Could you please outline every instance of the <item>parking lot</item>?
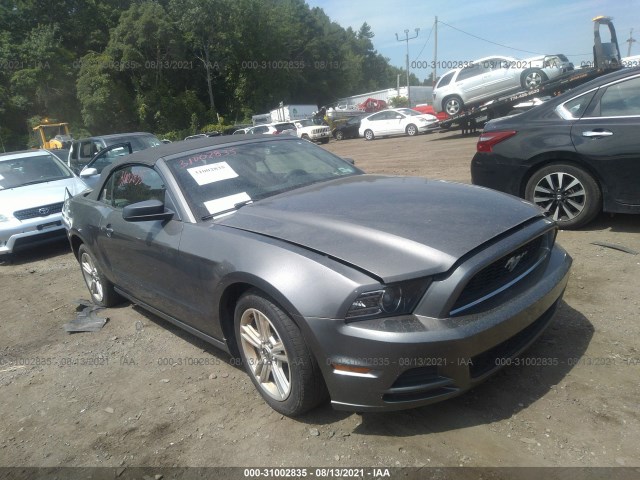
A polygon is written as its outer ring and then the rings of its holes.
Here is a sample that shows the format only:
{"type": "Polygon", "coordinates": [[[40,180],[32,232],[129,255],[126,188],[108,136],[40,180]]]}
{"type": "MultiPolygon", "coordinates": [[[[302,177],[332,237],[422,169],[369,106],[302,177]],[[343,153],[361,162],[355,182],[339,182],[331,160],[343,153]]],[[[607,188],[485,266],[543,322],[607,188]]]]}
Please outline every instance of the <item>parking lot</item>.
{"type": "MultiPolygon", "coordinates": [[[[639,466],[640,426],[640,301],[638,295],[640,255],[592,244],[599,241],[640,252],[640,216],[603,214],[583,231],[561,231],[557,240],[575,259],[566,295],[552,326],[528,352],[478,388],[453,400],[414,410],[381,414],[352,414],[334,411],[328,404],[298,419],[283,417],[265,404],[235,359],[129,303],[99,313],[110,319],[100,332],[67,334],[62,325],[75,317],[75,300],[88,297],[77,263],[64,242],[16,256],[14,263],[0,265],[0,338],[0,403],[4,410],[0,433],[0,466],[10,466],[444,466],[639,466]]],[[[477,138],[453,132],[387,139],[334,141],[322,147],[353,161],[368,173],[418,176],[470,183],[469,165],[477,138]]]]}

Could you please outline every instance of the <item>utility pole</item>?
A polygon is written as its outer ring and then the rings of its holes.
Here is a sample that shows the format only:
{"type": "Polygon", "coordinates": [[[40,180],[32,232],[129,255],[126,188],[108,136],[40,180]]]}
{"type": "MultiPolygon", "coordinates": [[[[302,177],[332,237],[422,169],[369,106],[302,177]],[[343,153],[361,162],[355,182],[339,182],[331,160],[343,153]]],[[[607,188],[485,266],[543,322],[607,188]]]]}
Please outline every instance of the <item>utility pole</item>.
{"type": "Polygon", "coordinates": [[[438,17],[436,16],[435,15],[434,28],[435,39],[434,44],[434,60],[432,76],[432,86],[434,89],[436,84],[437,78],[437,59],[438,37],[437,27],[438,23],[438,17]]]}
{"type": "Polygon", "coordinates": [[[395,34],[398,41],[406,41],[406,67],[407,75],[406,73],[407,79],[407,90],[408,106],[411,107],[411,98],[409,81],[410,77],[409,64],[409,51],[408,42],[410,39],[414,39],[418,37],[419,32],[420,28],[415,28],[415,36],[409,38],[409,29],[404,30],[405,34],[405,39],[400,39],[397,33],[395,34]]]}
{"type": "Polygon", "coordinates": [[[633,29],[632,27],[630,31],[630,36],[628,40],[626,41],[628,44],[628,48],[627,57],[631,56],[631,49],[632,43],[636,42],[636,40],[632,37],[633,29]]]}

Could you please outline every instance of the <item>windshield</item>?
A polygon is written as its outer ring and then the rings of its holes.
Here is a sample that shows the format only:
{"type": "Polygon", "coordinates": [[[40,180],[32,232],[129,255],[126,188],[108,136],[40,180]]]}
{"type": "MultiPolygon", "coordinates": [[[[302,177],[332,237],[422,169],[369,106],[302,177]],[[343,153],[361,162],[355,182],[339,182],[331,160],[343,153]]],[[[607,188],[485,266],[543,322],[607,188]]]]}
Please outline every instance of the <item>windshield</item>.
{"type": "Polygon", "coordinates": [[[299,128],[312,126],[316,125],[313,122],[313,121],[306,119],[308,120],[301,120],[297,122],[296,121],[296,126],[300,127],[299,128]]]}
{"type": "Polygon", "coordinates": [[[306,141],[298,140],[249,143],[231,146],[220,146],[194,154],[166,161],[197,218],[207,219],[221,214],[230,212],[249,202],[262,199],[309,184],[326,181],[344,176],[363,173],[349,163],[306,141]]]}
{"type": "Polygon", "coordinates": [[[33,184],[42,183],[68,178],[72,176],[71,172],[55,157],[50,154],[36,154],[32,155],[9,159],[0,159],[0,189],[15,188],[33,184]]]}

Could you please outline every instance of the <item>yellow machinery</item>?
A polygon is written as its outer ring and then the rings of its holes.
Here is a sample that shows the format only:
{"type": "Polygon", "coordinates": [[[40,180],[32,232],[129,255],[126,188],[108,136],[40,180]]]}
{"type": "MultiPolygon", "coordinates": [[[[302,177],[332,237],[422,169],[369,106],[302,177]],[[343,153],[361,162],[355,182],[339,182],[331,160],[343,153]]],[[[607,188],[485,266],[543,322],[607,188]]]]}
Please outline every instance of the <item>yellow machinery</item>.
{"type": "Polygon", "coordinates": [[[40,147],[46,149],[54,149],[69,148],[72,140],[72,137],[70,133],[68,123],[64,122],[60,123],[50,123],[45,119],[43,123],[33,128],[33,130],[38,137],[40,147]]]}

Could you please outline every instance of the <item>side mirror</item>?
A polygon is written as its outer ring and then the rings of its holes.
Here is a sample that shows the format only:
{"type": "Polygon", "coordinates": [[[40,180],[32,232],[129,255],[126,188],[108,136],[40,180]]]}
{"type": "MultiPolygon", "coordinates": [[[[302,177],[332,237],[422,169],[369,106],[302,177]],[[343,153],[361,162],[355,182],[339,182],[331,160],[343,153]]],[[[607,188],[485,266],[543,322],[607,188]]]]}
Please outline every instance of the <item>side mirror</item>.
{"type": "Polygon", "coordinates": [[[167,221],[174,217],[174,212],[165,208],[164,203],[159,200],[153,199],[139,202],[128,205],[123,208],[123,219],[130,222],[153,221],[160,220],[167,221]]]}
{"type": "Polygon", "coordinates": [[[80,176],[81,178],[85,178],[93,176],[98,174],[98,172],[96,168],[90,167],[92,168],[85,168],[80,172],[80,176]]]}

